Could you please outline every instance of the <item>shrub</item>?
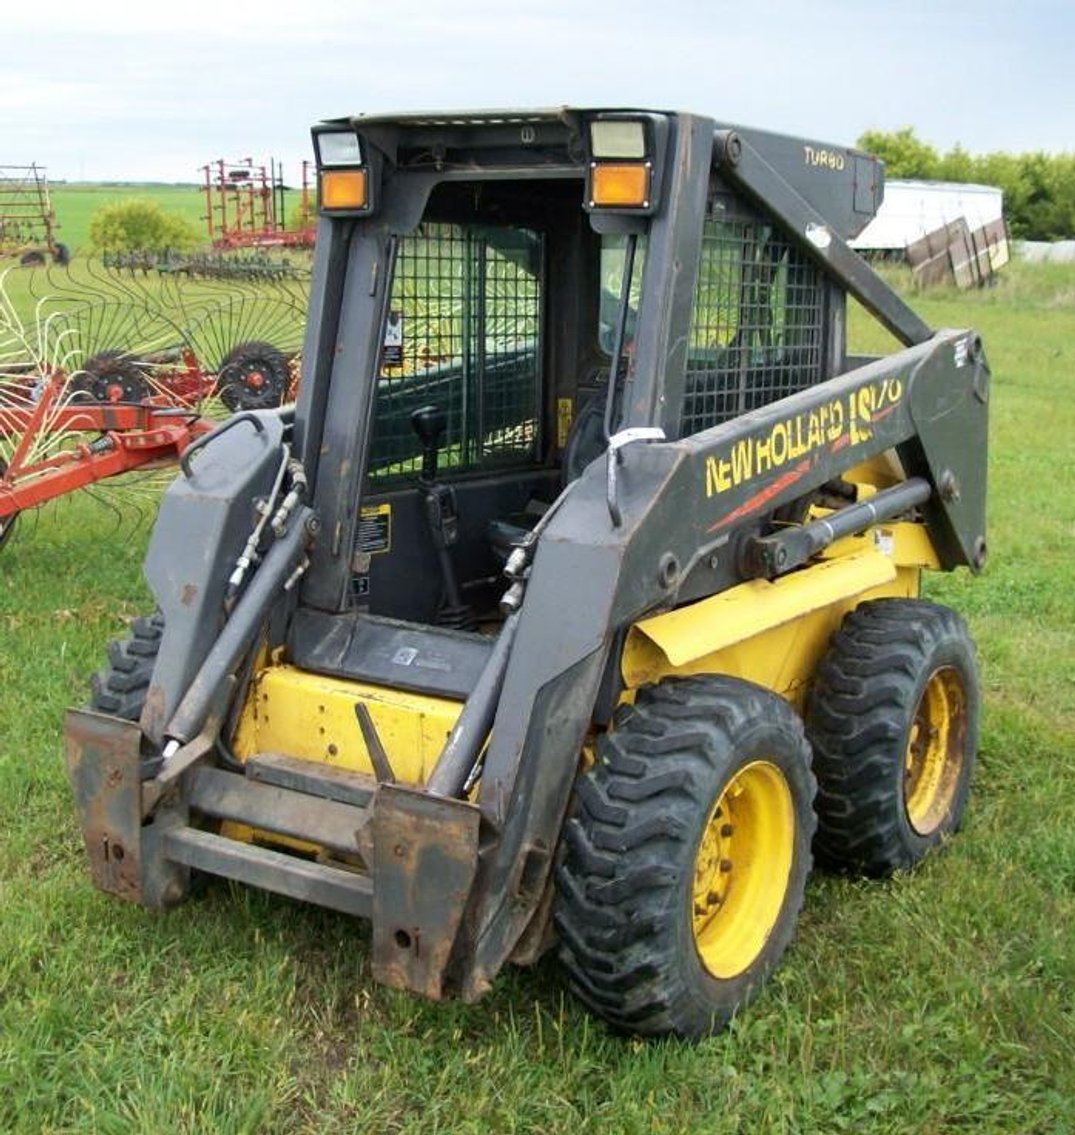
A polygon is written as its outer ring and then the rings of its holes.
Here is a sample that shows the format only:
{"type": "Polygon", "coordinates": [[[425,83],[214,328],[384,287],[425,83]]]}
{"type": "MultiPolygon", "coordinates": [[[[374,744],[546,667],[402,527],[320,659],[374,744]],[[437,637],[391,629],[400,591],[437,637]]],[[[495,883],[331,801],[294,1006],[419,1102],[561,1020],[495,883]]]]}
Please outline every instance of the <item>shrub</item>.
{"type": "Polygon", "coordinates": [[[891,132],[868,130],[858,140],[858,146],[885,161],[885,173],[887,178],[910,178],[930,180],[938,179],[940,159],[936,150],[916,137],[913,128],[907,127],[891,132]]]}
{"type": "Polygon", "coordinates": [[[167,212],[154,202],[140,199],[130,199],[98,209],[91,219],[89,231],[90,243],[95,251],[111,253],[172,250],[177,251],[190,251],[202,241],[198,230],[184,218],[167,212]]]}

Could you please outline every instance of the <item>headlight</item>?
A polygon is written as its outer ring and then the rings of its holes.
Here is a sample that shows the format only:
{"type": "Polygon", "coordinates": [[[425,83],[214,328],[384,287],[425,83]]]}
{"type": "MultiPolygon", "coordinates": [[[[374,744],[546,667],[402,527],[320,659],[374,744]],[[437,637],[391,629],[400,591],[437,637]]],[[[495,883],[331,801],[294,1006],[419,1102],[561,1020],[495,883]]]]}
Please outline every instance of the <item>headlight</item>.
{"type": "Polygon", "coordinates": [[[352,129],[339,129],[336,124],[313,128],[313,139],[317,163],[318,191],[318,207],[320,212],[338,215],[369,214],[373,209],[373,180],[362,141],[352,129]]]}
{"type": "Polygon", "coordinates": [[[604,212],[641,216],[652,215],[658,207],[669,129],[668,116],[653,113],[625,111],[600,111],[587,121],[588,161],[584,208],[599,215],[604,212]]]}
{"type": "Polygon", "coordinates": [[[363,164],[361,144],[356,134],[351,131],[335,131],[331,132],[319,132],[314,134],[318,162],[319,166],[359,166],[363,164]]]}

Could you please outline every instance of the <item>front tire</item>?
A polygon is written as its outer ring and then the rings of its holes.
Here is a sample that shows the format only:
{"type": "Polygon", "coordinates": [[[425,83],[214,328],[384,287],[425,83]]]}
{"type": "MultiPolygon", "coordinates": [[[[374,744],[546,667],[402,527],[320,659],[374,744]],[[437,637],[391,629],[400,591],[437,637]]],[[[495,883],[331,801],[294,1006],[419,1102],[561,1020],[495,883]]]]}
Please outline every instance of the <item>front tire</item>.
{"type": "Polygon", "coordinates": [[[556,918],[569,985],[584,1004],[615,1027],[638,1033],[700,1037],[717,1031],[755,995],[791,940],[811,864],[814,782],[800,719],[781,698],[753,684],[723,677],[672,678],[639,692],[635,705],[623,711],[614,730],[598,740],[596,763],[580,775],[574,812],[565,828],[565,854],[559,870],[556,918]]]}
{"type": "Polygon", "coordinates": [[[139,721],[146,699],[160,647],[164,626],[164,616],[158,612],[152,616],[135,618],[131,623],[128,637],[110,642],[108,646],[108,666],[91,676],[90,709],[133,722],[139,721]]]}
{"type": "Polygon", "coordinates": [[[0,549],[2,549],[13,533],[18,518],[19,512],[14,512],[0,519],[0,549]]]}
{"type": "Polygon", "coordinates": [[[818,861],[832,868],[877,876],[912,867],[962,823],[977,746],[980,694],[973,643],[961,618],[953,610],[921,600],[891,599],[865,602],[846,616],[817,673],[808,702],[806,718],[819,786],[815,851],[818,861]]]}

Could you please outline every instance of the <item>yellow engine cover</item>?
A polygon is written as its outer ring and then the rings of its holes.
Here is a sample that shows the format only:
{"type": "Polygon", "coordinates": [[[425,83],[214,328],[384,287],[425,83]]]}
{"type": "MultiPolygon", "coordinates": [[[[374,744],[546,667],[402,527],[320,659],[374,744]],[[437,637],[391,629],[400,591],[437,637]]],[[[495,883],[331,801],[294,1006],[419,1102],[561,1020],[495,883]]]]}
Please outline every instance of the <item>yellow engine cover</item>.
{"type": "Polygon", "coordinates": [[[844,615],[865,600],[887,597],[913,597],[918,595],[920,570],[938,566],[935,554],[920,524],[895,523],[837,542],[819,562],[771,582],[755,579],[698,602],[640,621],[630,629],[620,663],[628,700],[639,687],[673,675],[708,673],[739,677],[770,688],[800,709],[813,674],[844,615]]]}
{"type": "Polygon", "coordinates": [[[252,683],[234,742],[235,753],[241,760],[257,752],[273,752],[373,775],[374,771],[355,713],[355,704],[365,703],[398,781],[413,784],[425,783],[461,710],[460,702],[310,673],[284,663],[263,668],[252,683]]]}

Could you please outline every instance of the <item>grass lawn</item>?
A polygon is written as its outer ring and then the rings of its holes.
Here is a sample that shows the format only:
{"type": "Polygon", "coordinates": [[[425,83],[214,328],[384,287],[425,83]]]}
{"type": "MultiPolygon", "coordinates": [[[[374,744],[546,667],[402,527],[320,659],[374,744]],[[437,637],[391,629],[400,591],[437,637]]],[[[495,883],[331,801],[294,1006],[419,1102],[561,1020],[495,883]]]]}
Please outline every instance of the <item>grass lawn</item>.
{"type": "MultiPolygon", "coordinates": [[[[917,872],[881,883],[814,877],[796,940],[768,990],[723,1035],[700,1044],[627,1040],[611,1035],[566,995],[551,959],[530,972],[507,972],[479,1005],[431,1005],[371,983],[367,927],[346,918],[219,882],[173,913],[157,916],[92,891],[61,765],[63,707],[85,701],[85,675],[100,662],[104,642],[150,604],[139,571],[151,512],[105,490],[58,503],[23,521],[0,560],[0,1130],[15,1132],[634,1132],[1066,1132],[1075,1129],[1075,820],[1075,268],[1014,266],[993,289],[968,295],[940,292],[912,301],[932,326],[977,326],[994,370],[991,429],[990,563],[980,580],[960,574],[931,581],[930,594],[964,612],[978,641],[986,697],[981,751],[965,830],[917,872]]],[[[870,346],[872,336],[855,320],[857,346],[870,346]]]]}

